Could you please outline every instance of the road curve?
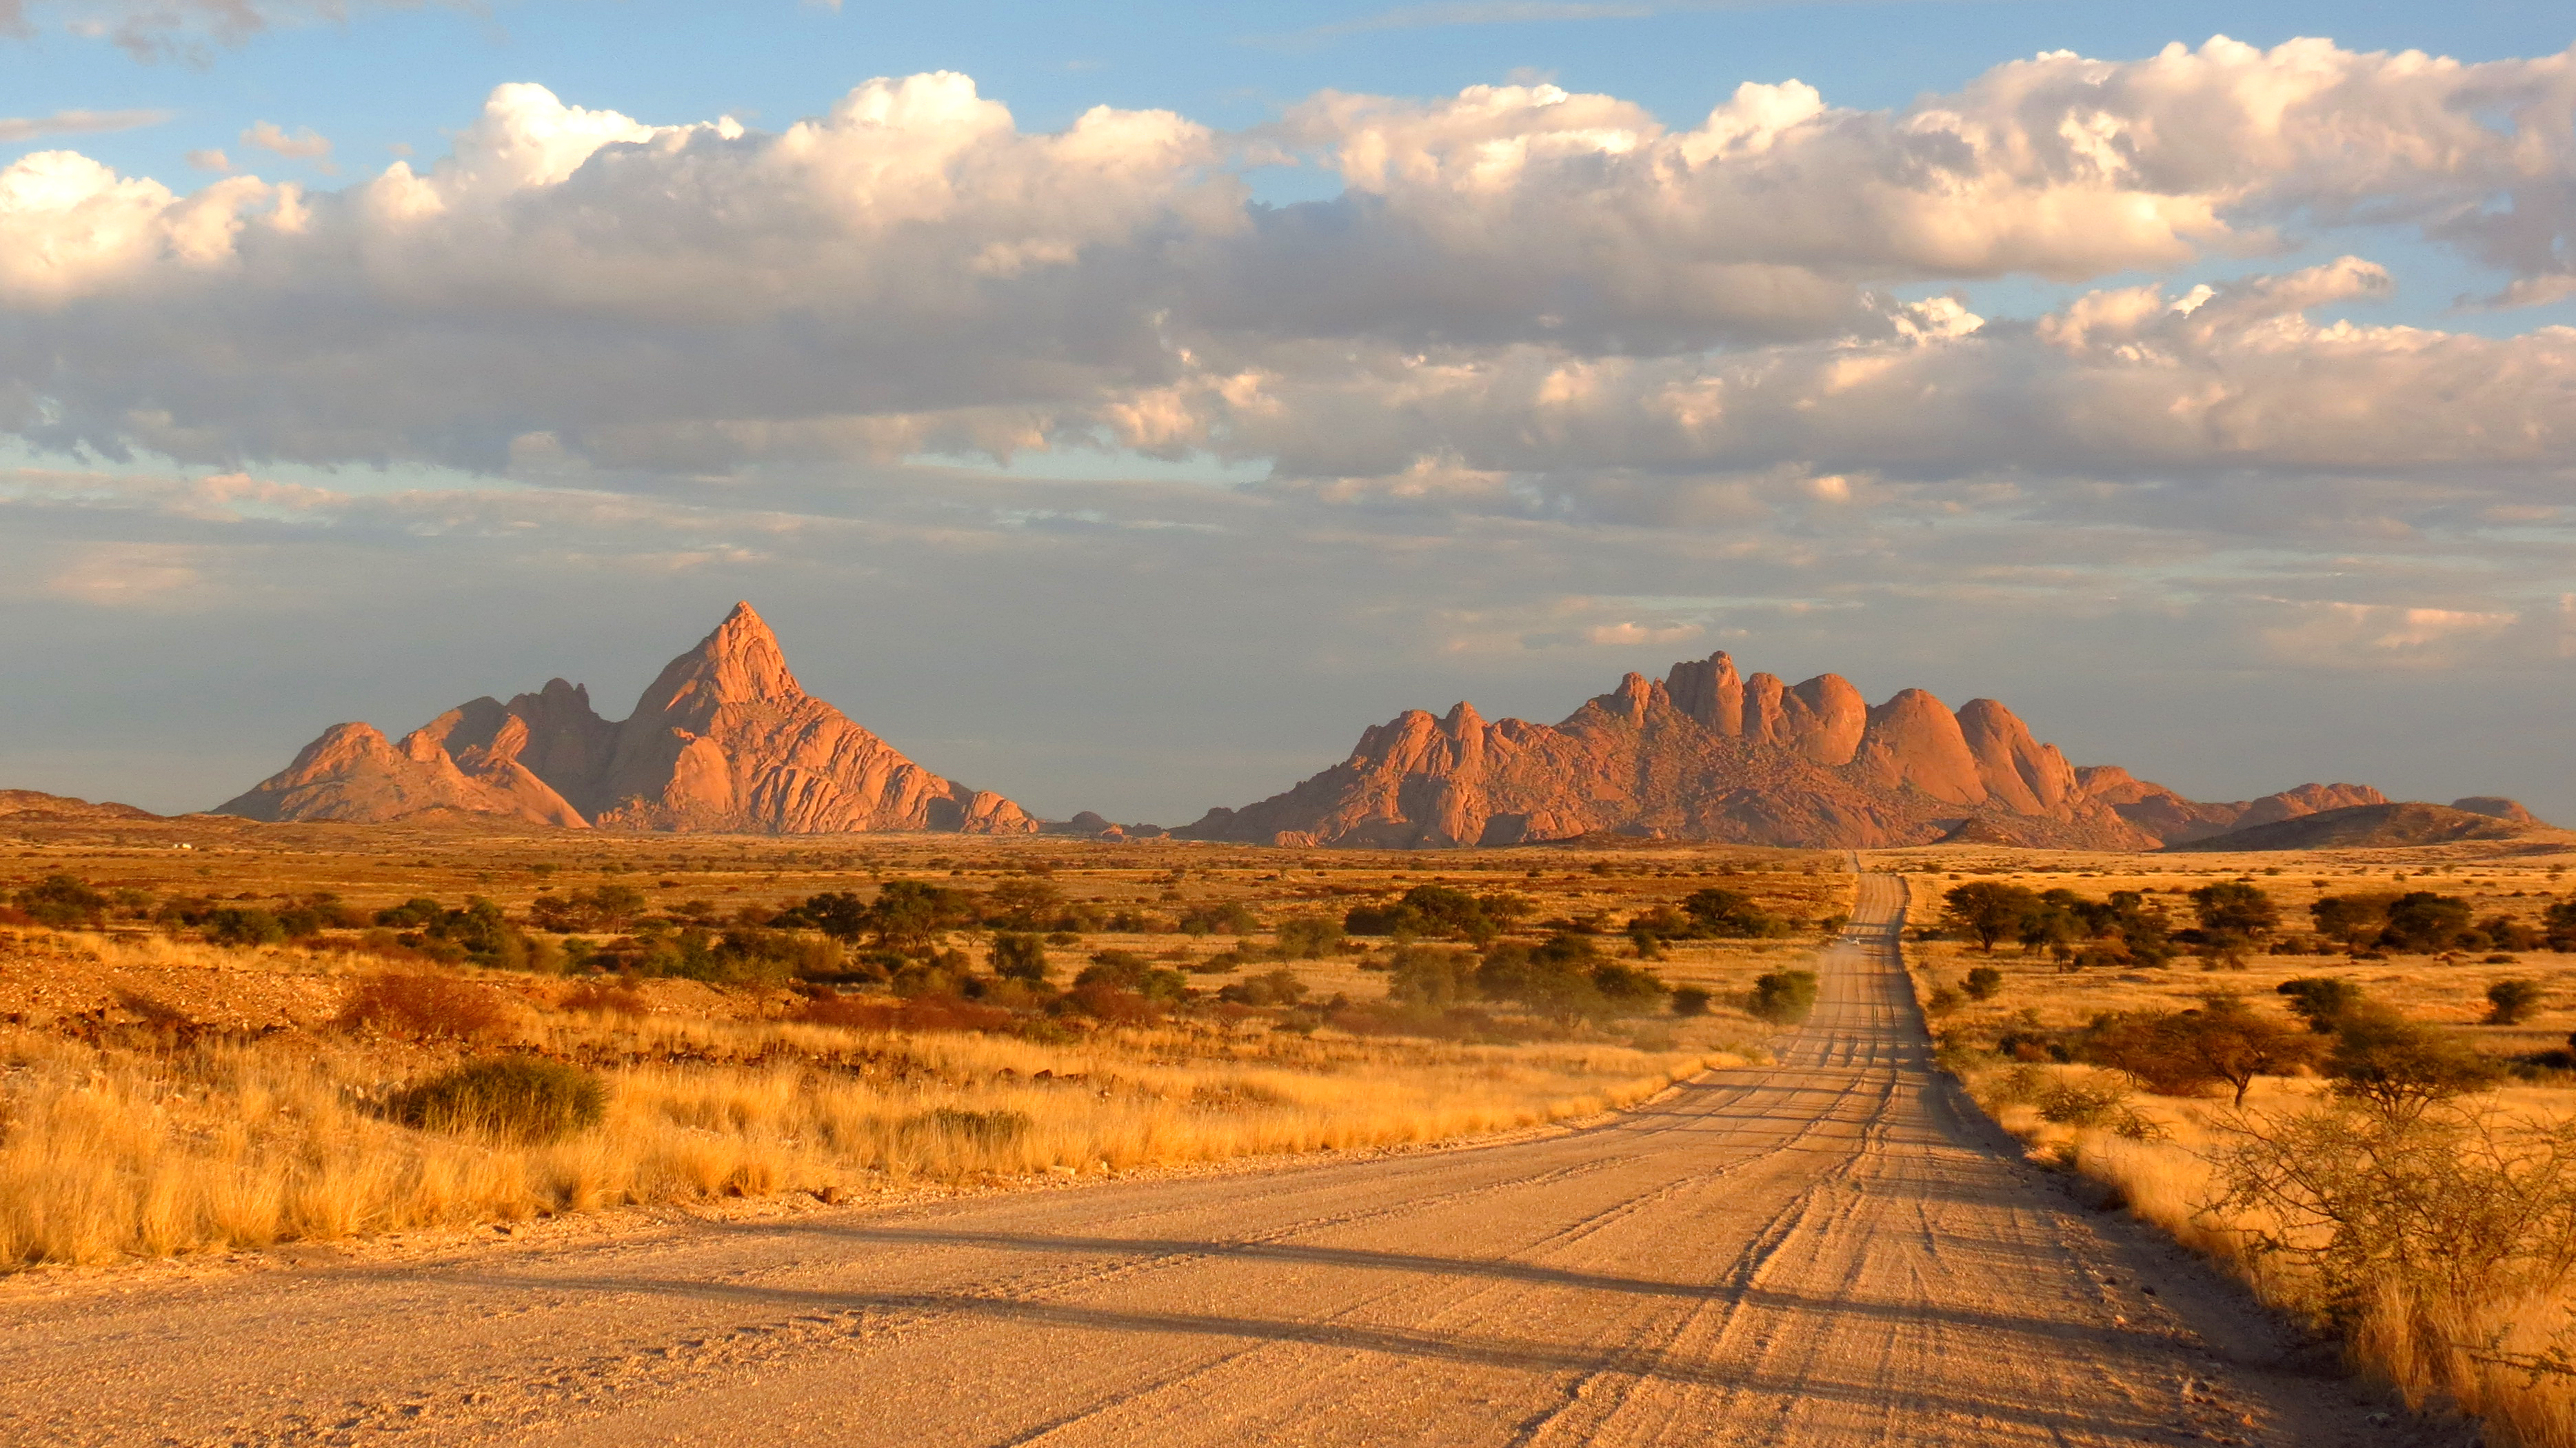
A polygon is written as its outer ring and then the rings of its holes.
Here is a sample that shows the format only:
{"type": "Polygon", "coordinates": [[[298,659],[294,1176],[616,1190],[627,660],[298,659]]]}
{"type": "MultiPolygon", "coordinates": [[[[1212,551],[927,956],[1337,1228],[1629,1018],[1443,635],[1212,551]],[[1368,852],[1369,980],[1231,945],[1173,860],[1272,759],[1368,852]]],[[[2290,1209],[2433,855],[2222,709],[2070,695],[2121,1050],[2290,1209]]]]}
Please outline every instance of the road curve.
{"type": "Polygon", "coordinates": [[[2309,1370],[2227,1289],[2126,1219],[2087,1212],[2015,1155],[1930,1069],[1928,1040],[1895,956],[1902,882],[1864,875],[1853,925],[1825,954],[1814,1020],[1777,1042],[1778,1066],[1710,1074],[1592,1129],[1476,1148],[717,1225],[569,1246],[503,1246],[424,1265],[338,1264],[201,1279],[89,1283],[0,1297],[0,1440],[15,1444],[229,1443],[1044,1445],[1439,1444],[1939,1445],[2396,1442],[2336,1380],[2309,1370]]]}

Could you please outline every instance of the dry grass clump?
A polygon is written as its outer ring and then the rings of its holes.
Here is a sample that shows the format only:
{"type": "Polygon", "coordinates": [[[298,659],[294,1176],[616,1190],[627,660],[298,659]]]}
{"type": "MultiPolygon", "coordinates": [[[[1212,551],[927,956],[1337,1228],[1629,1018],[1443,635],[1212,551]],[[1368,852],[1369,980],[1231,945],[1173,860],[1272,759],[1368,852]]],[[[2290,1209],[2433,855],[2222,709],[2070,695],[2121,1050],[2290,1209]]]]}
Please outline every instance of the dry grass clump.
{"type": "Polygon", "coordinates": [[[598,1125],[604,1114],[607,1087],[596,1075],[570,1064],[540,1058],[520,1056],[472,1061],[399,1092],[388,1103],[387,1115],[404,1124],[425,1129],[482,1134],[505,1140],[530,1143],[553,1142],[598,1125]]]}

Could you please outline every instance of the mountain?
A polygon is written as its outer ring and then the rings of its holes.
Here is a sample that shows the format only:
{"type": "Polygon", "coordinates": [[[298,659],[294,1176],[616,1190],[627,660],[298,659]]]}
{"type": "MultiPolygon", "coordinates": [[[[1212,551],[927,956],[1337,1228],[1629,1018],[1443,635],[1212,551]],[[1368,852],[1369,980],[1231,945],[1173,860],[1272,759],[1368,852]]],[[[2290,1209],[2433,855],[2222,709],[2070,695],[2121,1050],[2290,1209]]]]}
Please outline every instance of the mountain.
{"type": "Polygon", "coordinates": [[[2253,826],[2176,845],[2175,849],[2200,852],[2257,851],[2417,846],[2467,841],[2570,838],[2537,822],[2524,823],[2483,812],[2419,802],[2397,802],[2339,808],[2253,826]]]}
{"type": "Polygon", "coordinates": [[[608,722],[593,710],[586,689],[558,678],[505,704],[486,696],[456,707],[395,742],[367,723],[339,723],[304,748],[288,767],[216,811],[267,821],[381,822],[438,811],[511,817],[545,825],[672,831],[771,833],[924,830],[1001,834],[1032,832],[1037,823],[1008,798],[958,785],[923,768],[798,685],[769,626],[744,602],[692,650],[670,661],[623,722],[608,722]]]}
{"type": "Polygon", "coordinates": [[[1723,652],[1674,665],[1661,683],[1633,673],[1553,727],[1510,718],[1489,722],[1463,701],[1442,717],[1412,710],[1365,732],[1350,758],[1283,793],[1238,809],[1216,809],[1176,834],[1190,838],[1282,844],[1398,848],[1506,845],[1608,832],[1767,845],[1859,848],[2000,836],[2038,847],[2144,849],[2220,831],[2248,818],[2279,819],[2383,797],[2361,786],[2313,785],[2250,802],[2204,805],[2110,767],[2075,769],[2000,702],[1979,698],[1954,712],[1928,692],[1909,688],[1872,708],[1849,682],[1829,673],[1793,686],[1765,672],[1742,678],[1723,652]]]}

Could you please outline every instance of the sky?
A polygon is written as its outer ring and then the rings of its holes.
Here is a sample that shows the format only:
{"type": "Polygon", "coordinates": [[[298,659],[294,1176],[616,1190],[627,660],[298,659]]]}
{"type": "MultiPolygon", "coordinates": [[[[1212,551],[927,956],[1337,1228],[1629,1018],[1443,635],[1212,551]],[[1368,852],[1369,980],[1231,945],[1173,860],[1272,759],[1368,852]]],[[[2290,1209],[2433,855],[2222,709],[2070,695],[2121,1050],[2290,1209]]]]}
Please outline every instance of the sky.
{"type": "Polygon", "coordinates": [[[342,719],[403,731],[464,700],[574,678],[613,716],[740,598],[770,619],[805,685],[931,768],[1041,812],[1177,823],[1286,788],[1407,707],[1557,720],[1622,676],[1727,649],[1745,670],[2003,700],[2078,763],[2114,763],[2205,800],[2341,779],[2413,799],[2501,793],[2576,819],[2576,18],[2561,4],[1662,3],[1642,0],[1104,6],[572,0],[0,0],[0,783],[182,811],[238,794],[342,719]]]}

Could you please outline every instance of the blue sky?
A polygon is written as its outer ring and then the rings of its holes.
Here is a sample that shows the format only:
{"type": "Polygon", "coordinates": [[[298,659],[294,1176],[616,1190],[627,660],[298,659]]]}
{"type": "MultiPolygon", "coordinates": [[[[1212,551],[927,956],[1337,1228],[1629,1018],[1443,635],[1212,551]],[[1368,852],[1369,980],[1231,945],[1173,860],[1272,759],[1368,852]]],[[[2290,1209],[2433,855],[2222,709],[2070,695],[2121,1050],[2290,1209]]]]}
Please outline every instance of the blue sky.
{"type": "MultiPolygon", "coordinates": [[[[256,33],[118,26],[198,7],[29,1],[0,53],[0,168],[67,151],[114,172],[45,171],[160,239],[111,256],[87,219],[0,266],[0,565],[3,620],[0,782],[187,808],[232,794],[340,717],[405,729],[455,701],[572,673],[614,707],[739,595],[760,602],[812,684],[928,763],[1051,812],[1172,820],[1259,796],[1340,756],[1361,726],[1412,705],[1558,717],[1624,672],[1727,646],[1750,667],[2005,699],[2082,761],[2118,761],[2200,797],[2242,797],[2324,774],[2429,797],[2504,791],[2575,818],[2568,399],[2575,306],[2563,5],[1647,4],[916,6],[538,0],[467,7],[270,4],[256,33]],[[934,217],[872,192],[856,220],[812,221],[837,191],[777,191],[772,139],[877,78],[961,71],[1013,124],[956,153],[957,195],[934,217]],[[1898,204],[1868,189],[1958,110],[1975,136],[2063,99],[1998,100],[2014,63],[2061,49],[2112,65],[2122,177],[2066,177],[2100,160],[2052,118],[2028,134],[2074,159],[1984,159],[1898,204]],[[1540,156],[1657,123],[1672,151],[1742,84],[1798,81],[1822,100],[1722,204],[1616,171],[1630,151],[1540,156]],[[2248,161],[2145,64],[2171,41],[2200,54],[2230,105],[2326,64],[2347,81],[2315,105],[2407,136],[2248,161]],[[577,171],[491,180],[508,148],[588,123],[566,107],[632,119],[577,171]],[[2456,118],[2540,138],[2538,169],[2509,184],[2502,160],[2425,164],[2417,143],[2456,118]],[[1097,172],[1068,167],[1045,141],[1096,108],[1177,113],[1183,131],[1121,131],[1097,172]],[[366,220],[398,160],[443,189],[437,235],[366,220]],[[2440,100],[2367,52],[2411,49],[2489,68],[2440,100]],[[1535,146],[1501,191],[1464,179],[1475,136],[1535,146]],[[1450,98],[1473,85],[1571,92],[1480,118],[1450,98]],[[1425,168],[1406,181],[1353,180],[1352,157],[1381,140],[1425,168]],[[209,196],[235,228],[220,246],[182,223],[209,196]],[[671,202],[701,183],[763,221],[671,202]],[[514,82],[551,93],[508,112],[486,101],[514,82]],[[2161,218],[2087,209],[2119,189],[2161,218]],[[2297,37],[2331,38],[2328,59],[2272,50],[2297,37]],[[2269,57],[2207,58],[2221,32],[2269,57]],[[1942,212],[1946,185],[1995,188],[1942,212]],[[1745,197],[1789,197],[1776,227],[1745,197]],[[2520,286],[2526,305],[2457,306],[2520,286]]],[[[983,125],[954,93],[919,90],[906,144],[983,125]]]]}

